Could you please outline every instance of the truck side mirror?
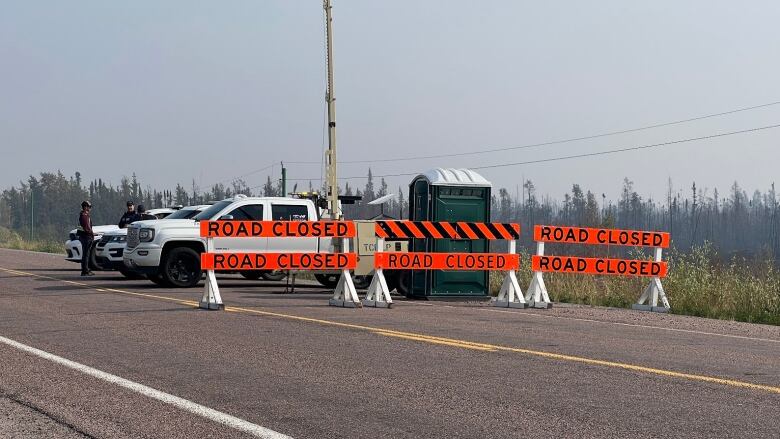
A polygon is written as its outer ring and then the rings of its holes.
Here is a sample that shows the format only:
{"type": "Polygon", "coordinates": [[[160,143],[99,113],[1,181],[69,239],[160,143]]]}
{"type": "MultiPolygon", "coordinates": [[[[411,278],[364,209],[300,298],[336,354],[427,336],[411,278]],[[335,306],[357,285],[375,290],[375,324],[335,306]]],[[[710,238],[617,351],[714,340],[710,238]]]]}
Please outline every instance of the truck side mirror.
{"type": "Polygon", "coordinates": [[[230,221],[234,219],[233,215],[227,214],[220,216],[219,220],[226,221],[230,221]]]}

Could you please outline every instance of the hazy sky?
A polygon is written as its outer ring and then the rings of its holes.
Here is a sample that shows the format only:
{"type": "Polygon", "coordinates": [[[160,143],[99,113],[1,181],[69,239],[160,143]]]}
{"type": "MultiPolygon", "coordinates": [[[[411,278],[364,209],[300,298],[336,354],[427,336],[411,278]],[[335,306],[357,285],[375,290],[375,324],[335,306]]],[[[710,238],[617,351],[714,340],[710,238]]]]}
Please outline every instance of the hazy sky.
{"type": "MultiPolygon", "coordinates": [[[[366,160],[501,148],[622,130],[780,100],[780,1],[683,1],[625,2],[417,1],[334,0],[335,58],[339,159],[366,160]]],[[[159,187],[195,181],[204,186],[284,161],[313,161],[288,166],[290,178],[319,178],[323,138],[325,70],[322,1],[95,1],[41,2],[0,0],[0,187],[7,187],[43,170],[81,171],[85,179],[100,177],[114,183],[135,171],[143,183],[159,187]]],[[[765,188],[780,177],[780,128],[754,133],[607,156],[479,171],[497,186],[514,189],[524,178],[533,180],[539,193],[559,198],[576,182],[601,195],[616,196],[624,176],[632,179],[641,195],[660,197],[670,176],[676,185],[726,189],[736,178],[746,189],[765,188]]],[[[532,160],[681,139],[780,123],[780,104],[735,115],[587,141],[463,157],[373,163],[376,175],[413,172],[440,166],[466,167],[532,160]]],[[[369,164],[341,164],[341,176],[364,176],[369,164]]],[[[249,185],[263,184],[266,171],[244,177],[249,185]]],[[[391,187],[406,186],[411,177],[388,178],[391,187]]]]}

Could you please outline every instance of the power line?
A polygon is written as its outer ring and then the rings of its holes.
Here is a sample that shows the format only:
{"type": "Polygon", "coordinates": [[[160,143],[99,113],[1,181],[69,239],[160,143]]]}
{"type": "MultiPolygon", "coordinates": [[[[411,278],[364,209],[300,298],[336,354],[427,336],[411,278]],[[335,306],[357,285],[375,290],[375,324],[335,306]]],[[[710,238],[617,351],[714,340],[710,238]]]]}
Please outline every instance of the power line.
{"type": "MultiPolygon", "coordinates": [[[[648,125],[636,128],[614,131],[603,133],[576,137],[517,146],[496,148],[456,153],[450,153],[418,156],[377,159],[349,160],[340,161],[340,163],[346,163],[357,164],[429,159],[467,156],[498,152],[533,148],[594,139],[647,130],[686,123],[763,108],[780,104],[780,100],[768,103],[740,108],[727,111],[699,116],[667,122],[648,125]]],[[[299,164],[311,164],[317,162],[296,162],[299,164]]]]}
{"type": "Polygon", "coordinates": [[[505,163],[472,167],[469,169],[484,169],[505,167],[526,164],[540,163],[596,156],[620,153],[623,152],[647,149],[676,144],[710,139],[734,135],[754,132],[776,128],[780,127],[780,124],[766,126],[743,130],[698,137],[677,140],[647,145],[594,152],[558,157],[519,162],[505,163]]]}
{"type": "MultiPolygon", "coordinates": [[[[477,166],[471,166],[468,168],[477,170],[515,166],[529,164],[542,163],[597,156],[613,154],[631,151],[647,149],[676,144],[705,140],[772,129],[780,127],[780,124],[766,126],[703,136],[676,140],[646,145],[613,149],[588,153],[569,155],[542,159],[477,166]]],[[[372,176],[379,178],[419,175],[420,172],[412,172],[410,173],[403,173],[376,175],[372,176]]],[[[353,177],[341,177],[340,179],[346,180],[353,179],[364,179],[368,176],[355,176],[353,177]]],[[[308,180],[306,179],[299,179],[302,181],[308,180]]]]}
{"type": "MultiPolygon", "coordinates": [[[[534,148],[595,139],[675,125],[748,111],[778,105],[780,101],[772,102],[715,113],[667,122],[648,125],[641,127],[576,137],[509,147],[486,149],[475,151],[418,156],[377,159],[345,160],[340,160],[339,163],[348,164],[384,163],[389,162],[468,156],[515,150],[534,148]]],[[[322,167],[322,160],[318,161],[284,161],[289,164],[304,165],[318,164],[322,167]]],[[[218,183],[235,180],[267,169],[275,165],[270,165],[264,168],[259,169],[235,178],[224,180],[218,183]]],[[[300,181],[307,180],[321,180],[321,178],[299,179],[300,181]]],[[[412,174],[399,174],[403,176],[412,174]]]]}

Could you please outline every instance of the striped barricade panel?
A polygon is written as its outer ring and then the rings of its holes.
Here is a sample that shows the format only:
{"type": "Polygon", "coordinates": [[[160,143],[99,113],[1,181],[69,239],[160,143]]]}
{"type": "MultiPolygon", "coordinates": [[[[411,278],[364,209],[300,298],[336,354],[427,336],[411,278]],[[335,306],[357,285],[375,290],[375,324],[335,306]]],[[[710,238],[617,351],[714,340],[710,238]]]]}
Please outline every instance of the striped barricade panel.
{"type": "Polygon", "coordinates": [[[515,240],[520,238],[520,226],[516,223],[488,223],[466,222],[444,222],[400,220],[396,221],[377,221],[375,226],[376,236],[383,239],[390,238],[402,239],[411,238],[423,239],[427,238],[436,239],[450,239],[473,240],[485,239],[490,240],[515,240]]]}

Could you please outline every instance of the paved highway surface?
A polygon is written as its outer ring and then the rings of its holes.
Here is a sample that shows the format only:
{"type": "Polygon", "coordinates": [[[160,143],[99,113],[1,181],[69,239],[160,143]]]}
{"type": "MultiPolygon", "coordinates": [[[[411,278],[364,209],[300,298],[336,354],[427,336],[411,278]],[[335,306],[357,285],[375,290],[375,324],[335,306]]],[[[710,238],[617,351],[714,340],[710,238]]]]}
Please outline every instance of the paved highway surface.
{"type": "Polygon", "coordinates": [[[63,261],[61,256],[0,249],[0,437],[192,438],[199,437],[389,438],[394,437],[442,438],[677,437],[780,437],[780,328],[614,309],[558,306],[551,310],[503,310],[473,303],[399,301],[394,309],[341,309],[327,306],[328,293],[322,287],[301,287],[293,294],[283,294],[283,284],[224,277],[219,283],[228,311],[201,311],[194,307],[203,289],[180,290],[159,288],[146,281],[128,281],[111,272],[91,278],[79,278],[76,265],[63,261]]]}

